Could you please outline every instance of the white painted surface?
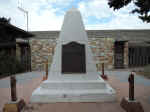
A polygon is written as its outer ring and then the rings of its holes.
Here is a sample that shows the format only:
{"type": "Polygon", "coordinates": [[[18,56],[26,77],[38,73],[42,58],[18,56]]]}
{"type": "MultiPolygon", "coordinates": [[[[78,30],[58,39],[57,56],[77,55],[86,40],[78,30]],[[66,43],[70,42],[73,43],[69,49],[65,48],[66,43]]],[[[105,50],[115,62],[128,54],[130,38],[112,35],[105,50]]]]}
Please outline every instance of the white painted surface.
{"type": "Polygon", "coordinates": [[[97,102],[110,101],[114,101],[116,97],[115,96],[115,92],[99,75],[97,71],[95,61],[94,63],[93,55],[90,48],[88,44],[88,40],[87,35],[84,29],[84,27],[80,13],[77,9],[73,8],[67,12],[65,16],[64,21],[60,35],[56,46],[52,64],[49,73],[48,80],[44,81],[40,86],[39,88],[38,88],[32,93],[31,102],[41,102],[45,103],[50,102],[97,102]],[[66,44],[73,41],[74,41],[85,45],[86,59],[86,73],[84,74],[62,74],[61,71],[61,61],[62,63],[61,57],[62,49],[62,45],[66,44]]]}
{"type": "MultiPolygon", "coordinates": [[[[65,14],[64,21],[62,27],[57,44],[55,50],[53,61],[51,66],[50,73],[49,75],[53,75],[53,74],[57,75],[61,75],[61,62],[62,45],[66,44],[73,41],[80,43],[85,45],[86,59],[86,69],[87,73],[90,72],[96,72],[96,65],[94,61],[92,52],[89,45],[88,44],[88,40],[86,32],[84,28],[84,27],[81,16],[80,12],[77,9],[73,8],[71,10],[67,11],[66,16],[65,14]],[[54,73],[57,72],[56,74],[54,73]]],[[[96,78],[94,79],[97,79],[98,78],[94,76],[95,74],[95,73],[91,75],[96,78]]]]}

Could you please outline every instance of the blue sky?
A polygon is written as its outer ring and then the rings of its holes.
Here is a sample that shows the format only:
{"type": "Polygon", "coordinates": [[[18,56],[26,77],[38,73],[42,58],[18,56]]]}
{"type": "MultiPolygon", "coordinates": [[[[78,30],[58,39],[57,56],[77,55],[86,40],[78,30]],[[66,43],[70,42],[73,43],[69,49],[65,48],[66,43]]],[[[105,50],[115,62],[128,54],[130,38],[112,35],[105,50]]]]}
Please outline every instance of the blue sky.
{"type": "Polygon", "coordinates": [[[26,16],[19,10],[17,9],[18,5],[22,7],[29,12],[29,30],[32,31],[54,30],[60,30],[62,25],[65,12],[71,8],[73,6],[75,7],[81,12],[83,20],[85,27],[85,29],[95,30],[114,29],[150,29],[150,23],[144,23],[139,19],[138,18],[136,14],[133,14],[135,15],[129,13],[135,6],[132,4],[128,5],[130,6],[125,7],[118,11],[113,11],[113,9],[110,9],[108,5],[108,1],[107,0],[1,0],[0,3],[0,16],[3,17],[11,17],[11,23],[25,30],[26,30],[26,16]]]}

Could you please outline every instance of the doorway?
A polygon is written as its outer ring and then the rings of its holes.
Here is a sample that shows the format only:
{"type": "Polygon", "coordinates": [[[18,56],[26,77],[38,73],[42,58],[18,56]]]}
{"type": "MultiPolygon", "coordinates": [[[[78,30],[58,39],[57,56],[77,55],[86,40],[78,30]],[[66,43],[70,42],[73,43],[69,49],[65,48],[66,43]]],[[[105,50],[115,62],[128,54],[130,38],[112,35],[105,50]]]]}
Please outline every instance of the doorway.
{"type": "Polygon", "coordinates": [[[117,69],[122,68],[124,68],[124,41],[118,41],[116,43],[115,41],[115,46],[114,53],[115,51],[114,59],[115,57],[114,61],[114,64],[115,68],[119,68],[117,69]]]}

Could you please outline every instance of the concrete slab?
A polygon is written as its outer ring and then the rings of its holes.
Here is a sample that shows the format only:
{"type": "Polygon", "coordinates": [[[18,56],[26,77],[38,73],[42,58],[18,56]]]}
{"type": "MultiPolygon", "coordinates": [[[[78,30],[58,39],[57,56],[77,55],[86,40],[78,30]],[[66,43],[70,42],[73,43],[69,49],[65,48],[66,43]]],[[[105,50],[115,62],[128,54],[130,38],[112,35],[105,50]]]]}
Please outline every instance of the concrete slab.
{"type": "MultiPolygon", "coordinates": [[[[17,87],[17,94],[19,98],[24,98],[29,108],[27,108],[22,112],[30,112],[28,111],[37,112],[50,112],[48,111],[57,112],[99,112],[124,112],[124,111],[120,106],[120,102],[123,97],[127,97],[128,95],[128,82],[123,82],[119,80],[121,78],[119,78],[114,74],[116,73],[120,74],[120,71],[111,71],[111,75],[107,73],[108,77],[109,78],[108,83],[111,84],[114,89],[115,87],[115,89],[117,93],[117,102],[105,103],[60,103],[42,104],[30,104],[29,101],[31,96],[34,89],[38,87],[42,80],[42,78],[41,74],[45,73],[44,72],[38,75],[41,77],[32,76],[35,78],[29,78],[29,79],[23,83],[19,84],[18,82],[17,87]]],[[[142,103],[143,107],[145,112],[149,112],[150,102],[150,86],[146,85],[143,83],[142,82],[145,81],[145,78],[143,77],[141,77],[141,81],[142,79],[143,81],[140,83],[135,83],[135,95],[136,99],[142,103]]],[[[10,100],[10,89],[8,88],[1,88],[0,86],[0,112],[1,112],[4,105],[6,103],[10,100]]],[[[25,72],[24,76],[27,78],[28,76],[25,72]]],[[[128,72],[124,74],[122,75],[126,75],[130,73],[131,72],[128,72]]],[[[10,78],[6,78],[3,80],[7,80],[10,78]]],[[[35,75],[34,73],[32,74],[31,72],[31,75],[35,75]]],[[[0,80],[0,81],[2,85],[2,80],[0,80]]],[[[148,83],[150,80],[146,80],[148,83]]],[[[121,73],[123,72],[122,70],[121,73]]]]}

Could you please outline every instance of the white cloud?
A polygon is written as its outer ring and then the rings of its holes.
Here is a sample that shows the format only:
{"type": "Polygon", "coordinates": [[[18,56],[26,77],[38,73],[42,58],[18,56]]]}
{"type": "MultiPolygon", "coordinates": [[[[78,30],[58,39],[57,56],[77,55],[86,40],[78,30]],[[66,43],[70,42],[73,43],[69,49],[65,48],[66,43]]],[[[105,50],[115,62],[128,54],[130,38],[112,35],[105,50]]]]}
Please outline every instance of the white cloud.
{"type": "Polygon", "coordinates": [[[87,2],[83,1],[79,3],[78,7],[81,12],[85,18],[86,16],[87,20],[89,16],[93,16],[97,18],[98,19],[109,17],[110,17],[112,13],[112,9],[109,9],[108,5],[107,4],[107,0],[90,0],[87,2]]]}
{"type": "Polygon", "coordinates": [[[27,0],[24,2],[24,6],[26,10],[27,8],[29,12],[29,30],[35,31],[36,30],[60,30],[61,24],[62,24],[63,16],[60,16],[56,15],[56,11],[60,10],[61,9],[58,9],[62,7],[56,8],[51,7],[53,6],[52,3],[57,3],[62,6],[66,6],[68,4],[67,0],[42,0],[36,1],[38,0],[32,0],[32,2],[28,5],[30,1],[31,0],[27,0]]]}
{"type": "MultiPolygon", "coordinates": [[[[23,8],[29,12],[29,30],[60,30],[61,25],[63,20],[63,15],[58,15],[57,16],[56,11],[61,11],[61,7],[64,7],[68,5],[72,2],[72,0],[68,1],[69,0],[25,0],[21,2],[19,2],[19,6],[23,8]],[[60,6],[57,8],[52,8],[53,4],[56,4],[60,6]]],[[[18,1],[16,0],[6,0],[6,2],[1,2],[0,7],[0,16],[9,17],[11,17],[11,23],[25,30],[26,30],[26,16],[19,10],[18,9],[18,1]]]]}
{"type": "Polygon", "coordinates": [[[62,18],[64,17],[60,16],[56,16],[54,12],[53,13],[53,9],[49,10],[44,10],[39,16],[38,14],[33,12],[33,13],[30,14],[30,26],[32,27],[29,27],[33,29],[31,30],[56,30],[60,29],[62,22],[63,19],[62,18]]]}
{"type": "MultiPolygon", "coordinates": [[[[150,24],[144,23],[135,15],[129,14],[129,13],[134,6],[133,4],[118,11],[113,11],[112,8],[111,10],[107,4],[108,0],[86,0],[79,2],[78,7],[82,14],[86,29],[126,29],[128,28],[132,29],[139,28],[150,28],[150,24]],[[95,23],[88,18],[93,17],[97,19],[98,23],[94,24],[95,23]],[[104,20],[106,19],[110,19],[110,20],[106,22],[102,22],[99,20],[104,20]]],[[[72,5],[73,0],[22,0],[22,7],[29,12],[29,30],[60,30],[63,21],[64,11],[64,7],[65,9],[72,5]],[[59,12],[60,14],[57,13],[59,12]]],[[[18,0],[4,0],[0,2],[0,16],[11,17],[11,23],[21,28],[26,30],[26,18],[22,12],[18,10],[17,5],[18,7],[18,0]]]]}
{"type": "Polygon", "coordinates": [[[83,1],[79,3],[78,7],[82,14],[84,19],[83,18],[85,25],[86,29],[145,29],[150,28],[150,24],[146,23],[144,23],[139,19],[137,15],[130,14],[131,10],[135,7],[133,3],[132,3],[129,5],[128,6],[116,11],[113,11],[113,9],[110,9],[108,5],[108,1],[106,0],[89,0],[87,3],[87,1],[85,2],[83,1]],[[93,24],[89,20],[90,17],[95,17],[98,21],[99,19],[99,23],[93,24]],[[105,22],[101,22],[102,18],[103,20],[107,19],[110,21],[105,22]]]}
{"type": "Polygon", "coordinates": [[[22,25],[23,21],[21,18],[23,17],[19,11],[18,11],[16,6],[16,2],[14,2],[11,0],[6,0],[5,2],[1,2],[0,7],[0,17],[5,17],[9,18],[10,16],[11,20],[12,25],[13,24],[17,24],[15,25],[20,26],[21,23],[22,25]]]}

